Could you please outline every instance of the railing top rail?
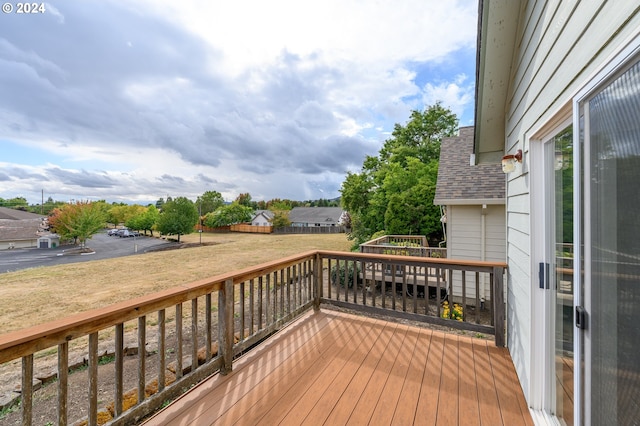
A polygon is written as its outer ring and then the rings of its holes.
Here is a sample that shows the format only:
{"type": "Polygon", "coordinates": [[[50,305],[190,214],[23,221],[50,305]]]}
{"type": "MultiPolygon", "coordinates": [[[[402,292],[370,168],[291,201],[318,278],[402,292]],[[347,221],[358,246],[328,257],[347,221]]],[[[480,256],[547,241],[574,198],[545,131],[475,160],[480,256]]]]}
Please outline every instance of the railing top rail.
{"type": "Polygon", "coordinates": [[[351,253],[335,251],[319,250],[320,257],[335,257],[356,259],[385,260],[391,262],[413,263],[420,264],[429,264],[448,265],[452,267],[459,266],[468,266],[482,268],[491,268],[500,267],[506,269],[508,266],[506,262],[483,261],[442,258],[438,258],[414,256],[408,256],[388,254],[368,253],[351,253]]]}
{"type": "Polygon", "coordinates": [[[198,297],[220,289],[221,285],[228,279],[233,279],[234,285],[295,264],[306,259],[311,259],[317,254],[315,250],[264,263],[254,266],[181,285],[165,290],[89,311],[77,314],[42,324],[0,335],[0,364],[50,347],[139,317],[198,297]]]}
{"type": "Polygon", "coordinates": [[[361,246],[372,246],[384,244],[391,244],[390,241],[395,240],[407,240],[405,241],[413,240],[422,242],[421,246],[425,247],[429,246],[426,243],[426,237],[419,235],[385,235],[361,244],[361,246]]]}

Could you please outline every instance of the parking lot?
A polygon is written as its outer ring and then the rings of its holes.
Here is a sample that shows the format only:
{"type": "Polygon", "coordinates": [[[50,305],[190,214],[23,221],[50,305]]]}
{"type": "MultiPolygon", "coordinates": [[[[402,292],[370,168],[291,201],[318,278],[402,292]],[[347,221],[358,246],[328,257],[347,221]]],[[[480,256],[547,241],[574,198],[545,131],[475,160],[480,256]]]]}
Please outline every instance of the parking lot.
{"type": "Polygon", "coordinates": [[[106,230],[95,235],[87,242],[86,246],[93,249],[94,253],[88,254],[77,254],[77,247],[65,245],[50,249],[40,249],[36,248],[7,250],[0,250],[0,273],[15,271],[23,269],[38,267],[111,258],[140,254],[150,250],[176,243],[166,241],[161,239],[143,236],[122,238],[115,236],[108,236],[106,230]]]}

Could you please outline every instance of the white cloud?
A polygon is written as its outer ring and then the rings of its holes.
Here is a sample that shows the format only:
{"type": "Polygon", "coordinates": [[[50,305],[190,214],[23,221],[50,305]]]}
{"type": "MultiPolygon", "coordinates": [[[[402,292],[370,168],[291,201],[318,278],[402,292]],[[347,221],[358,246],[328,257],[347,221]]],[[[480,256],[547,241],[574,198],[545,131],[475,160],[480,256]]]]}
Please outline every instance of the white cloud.
{"type": "MultiPolygon", "coordinates": [[[[458,117],[462,117],[464,111],[473,102],[474,96],[474,83],[468,80],[467,75],[457,75],[452,81],[446,82],[441,82],[437,84],[427,83],[424,88],[423,103],[426,105],[431,105],[437,102],[442,102],[443,106],[450,108],[458,117]]],[[[461,123],[461,125],[474,124],[473,123],[461,123]]]]}
{"type": "Polygon", "coordinates": [[[88,0],[57,3],[42,20],[4,20],[0,32],[0,138],[11,143],[1,154],[0,197],[26,196],[39,201],[41,187],[65,199],[103,198],[116,201],[183,195],[194,197],[207,190],[218,190],[232,200],[239,192],[249,192],[254,199],[336,197],[345,172],[360,167],[365,156],[376,153],[396,122],[405,123],[411,111],[440,100],[460,116],[473,117],[473,75],[477,1],[471,0],[452,2],[416,0],[364,2],[360,0],[335,0],[303,2],[293,0],[224,2],[149,0],[125,2],[88,0]]]}

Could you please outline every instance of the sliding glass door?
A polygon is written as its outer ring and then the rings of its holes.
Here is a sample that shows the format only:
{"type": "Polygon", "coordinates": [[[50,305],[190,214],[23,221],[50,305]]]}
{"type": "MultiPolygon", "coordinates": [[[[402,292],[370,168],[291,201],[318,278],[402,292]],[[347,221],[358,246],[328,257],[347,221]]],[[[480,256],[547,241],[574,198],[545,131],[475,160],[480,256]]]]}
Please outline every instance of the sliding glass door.
{"type": "MultiPolygon", "coordinates": [[[[589,96],[579,102],[582,177],[580,201],[583,206],[581,220],[584,242],[580,256],[584,263],[584,299],[585,315],[576,314],[584,326],[584,409],[582,413],[586,424],[599,425],[638,424],[640,417],[640,63],[636,57],[616,74],[593,89],[589,96]]],[[[581,265],[576,265],[575,272],[582,273],[581,265]]]]}

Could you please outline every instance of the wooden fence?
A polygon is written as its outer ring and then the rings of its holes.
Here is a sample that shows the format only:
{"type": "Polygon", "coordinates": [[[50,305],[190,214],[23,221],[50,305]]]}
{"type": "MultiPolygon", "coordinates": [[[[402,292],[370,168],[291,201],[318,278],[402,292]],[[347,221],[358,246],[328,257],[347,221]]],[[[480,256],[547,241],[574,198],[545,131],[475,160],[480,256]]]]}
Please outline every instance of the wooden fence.
{"type": "Polygon", "coordinates": [[[347,232],[346,227],[342,226],[311,226],[307,227],[299,226],[288,226],[286,227],[278,227],[273,229],[273,233],[278,234],[326,234],[343,233],[347,232]]]}
{"type": "Polygon", "coordinates": [[[253,233],[258,233],[269,234],[273,232],[273,226],[256,226],[249,224],[235,224],[230,226],[230,232],[253,233]]]}

